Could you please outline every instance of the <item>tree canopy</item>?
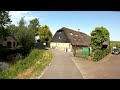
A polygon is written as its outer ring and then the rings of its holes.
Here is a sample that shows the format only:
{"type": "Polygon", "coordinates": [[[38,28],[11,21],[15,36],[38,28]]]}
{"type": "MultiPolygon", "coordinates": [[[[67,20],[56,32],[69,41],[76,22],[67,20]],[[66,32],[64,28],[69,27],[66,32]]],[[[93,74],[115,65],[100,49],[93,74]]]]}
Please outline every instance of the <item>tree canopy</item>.
{"type": "Polygon", "coordinates": [[[16,34],[18,31],[18,27],[13,24],[10,25],[5,28],[9,31],[9,35],[16,36],[16,34]]]}
{"type": "Polygon", "coordinates": [[[110,34],[109,32],[106,28],[102,27],[96,27],[95,30],[94,29],[91,33],[91,43],[93,51],[98,50],[100,50],[102,48],[103,42],[107,41],[108,39],[109,41],[110,36],[109,38],[110,34]]]}
{"type": "Polygon", "coordinates": [[[0,11],[0,40],[2,40],[8,33],[7,29],[5,29],[5,25],[6,26],[12,22],[10,18],[9,11],[0,11]]]}
{"type": "Polygon", "coordinates": [[[19,27],[21,28],[25,27],[26,21],[24,20],[25,16],[21,18],[19,22],[19,27]]]}
{"type": "Polygon", "coordinates": [[[49,45],[52,38],[52,34],[48,26],[46,25],[44,26],[42,26],[40,27],[38,32],[40,37],[40,40],[43,44],[44,42],[48,45],[49,45]]]}
{"type": "Polygon", "coordinates": [[[34,30],[30,30],[26,25],[25,27],[25,22],[27,22],[23,19],[25,18],[23,16],[19,22],[18,31],[16,35],[19,45],[20,45],[25,49],[31,49],[32,46],[33,48],[34,42],[34,32],[35,34],[34,30]]]}
{"type": "Polygon", "coordinates": [[[11,23],[12,22],[10,18],[9,11],[0,11],[0,27],[2,27],[6,26],[6,25],[11,23]]]}
{"type": "Polygon", "coordinates": [[[34,18],[36,19],[33,19],[29,21],[29,26],[28,24],[29,29],[32,29],[36,31],[37,32],[39,27],[40,27],[39,23],[39,19],[38,18],[34,18]]]}

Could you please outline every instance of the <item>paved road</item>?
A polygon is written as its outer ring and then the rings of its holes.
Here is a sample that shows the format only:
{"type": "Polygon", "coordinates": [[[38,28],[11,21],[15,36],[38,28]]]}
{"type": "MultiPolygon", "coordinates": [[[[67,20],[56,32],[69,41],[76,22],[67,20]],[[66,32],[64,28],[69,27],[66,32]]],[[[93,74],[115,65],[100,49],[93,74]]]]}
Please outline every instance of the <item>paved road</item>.
{"type": "Polygon", "coordinates": [[[58,51],[52,50],[53,54],[53,61],[52,62],[45,72],[40,78],[41,79],[83,79],[83,78],[80,72],[73,62],[71,58],[72,57],[70,53],[62,51],[58,51]]]}
{"type": "Polygon", "coordinates": [[[86,79],[120,79],[120,55],[114,55],[110,54],[110,55],[101,60],[97,62],[93,62],[88,60],[84,60],[80,59],[82,60],[75,58],[74,58],[73,62],[74,60],[74,62],[81,72],[85,80],[86,79]]]}

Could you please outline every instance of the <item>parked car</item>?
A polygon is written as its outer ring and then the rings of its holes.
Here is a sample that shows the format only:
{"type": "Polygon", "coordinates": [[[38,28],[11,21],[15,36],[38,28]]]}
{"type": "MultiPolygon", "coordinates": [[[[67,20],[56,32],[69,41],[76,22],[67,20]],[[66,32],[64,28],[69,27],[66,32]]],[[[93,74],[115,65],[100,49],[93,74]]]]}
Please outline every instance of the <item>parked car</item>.
{"type": "Polygon", "coordinates": [[[112,50],[112,54],[118,55],[120,52],[120,50],[117,48],[113,48],[112,50]]]}

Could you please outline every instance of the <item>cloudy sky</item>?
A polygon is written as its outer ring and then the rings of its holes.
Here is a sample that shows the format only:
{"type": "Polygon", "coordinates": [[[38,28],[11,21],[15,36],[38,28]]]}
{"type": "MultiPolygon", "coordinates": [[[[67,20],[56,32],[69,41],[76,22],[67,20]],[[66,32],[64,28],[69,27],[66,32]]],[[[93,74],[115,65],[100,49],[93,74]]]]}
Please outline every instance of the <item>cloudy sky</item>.
{"type": "Polygon", "coordinates": [[[80,29],[80,31],[85,33],[89,35],[90,35],[90,33],[95,27],[102,26],[108,29],[110,33],[110,38],[111,40],[115,40],[120,41],[120,12],[106,11],[10,11],[11,18],[12,22],[12,24],[18,25],[18,23],[21,18],[21,17],[25,16],[25,20],[27,23],[28,25],[29,20],[36,18],[39,18],[40,25],[48,25],[51,30],[53,34],[59,29],[63,27],[72,28],[70,29],[76,30],[80,29]]]}

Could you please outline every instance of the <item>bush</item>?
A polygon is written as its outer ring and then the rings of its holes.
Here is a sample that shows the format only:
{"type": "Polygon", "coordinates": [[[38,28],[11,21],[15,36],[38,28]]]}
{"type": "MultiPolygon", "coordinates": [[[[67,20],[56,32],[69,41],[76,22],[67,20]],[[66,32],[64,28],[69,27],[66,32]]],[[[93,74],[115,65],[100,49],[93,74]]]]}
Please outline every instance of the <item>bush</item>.
{"type": "MultiPolygon", "coordinates": [[[[13,60],[9,58],[9,60],[7,59],[7,55],[8,57],[13,55],[14,56],[19,53],[20,55],[21,53],[23,57],[24,56],[28,54],[29,54],[30,51],[23,48],[8,48],[4,47],[0,48],[0,59],[6,61],[13,60]]],[[[11,56],[11,58],[12,58],[12,57],[11,56]]]]}
{"type": "Polygon", "coordinates": [[[19,30],[19,32],[17,32],[16,37],[17,35],[17,40],[19,44],[20,45],[21,45],[23,49],[26,49],[24,50],[27,54],[27,50],[28,52],[34,45],[34,41],[35,43],[34,38],[34,32],[35,34],[34,30],[28,30],[30,29],[26,30],[26,28],[22,28],[24,29],[19,30]]]}
{"type": "Polygon", "coordinates": [[[93,56],[92,59],[94,61],[99,61],[100,60],[110,53],[111,53],[111,48],[103,50],[97,50],[95,51],[93,56]]]}

